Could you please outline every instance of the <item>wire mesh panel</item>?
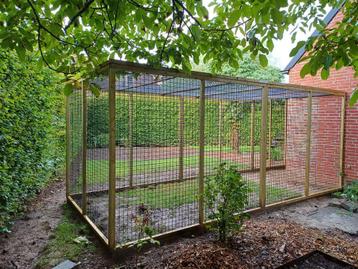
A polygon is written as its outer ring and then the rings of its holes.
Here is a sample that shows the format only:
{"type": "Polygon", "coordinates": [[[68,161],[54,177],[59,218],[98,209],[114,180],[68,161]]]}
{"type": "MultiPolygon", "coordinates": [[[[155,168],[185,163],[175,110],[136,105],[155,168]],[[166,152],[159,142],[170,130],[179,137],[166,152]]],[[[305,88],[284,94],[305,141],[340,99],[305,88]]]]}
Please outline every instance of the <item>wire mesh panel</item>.
{"type": "Polygon", "coordinates": [[[336,96],[324,96],[320,97],[313,97],[312,114],[311,148],[310,163],[310,193],[314,193],[331,189],[340,187],[339,175],[340,171],[340,133],[341,111],[341,98],[336,96]]]}
{"type": "MultiPolygon", "coordinates": [[[[261,106],[259,101],[254,102],[250,100],[260,100],[262,89],[257,87],[230,83],[221,87],[220,92],[215,94],[206,92],[205,117],[205,175],[209,176],[215,172],[214,170],[221,162],[231,166],[235,166],[237,170],[241,172],[244,180],[250,188],[249,199],[247,209],[258,207],[259,179],[259,172],[257,169],[259,161],[260,121],[256,119],[261,119],[261,106]],[[212,129],[218,130],[215,133],[208,131],[212,129]]],[[[207,208],[206,217],[210,219],[211,212],[207,208]]]]}
{"type": "MultiPolygon", "coordinates": [[[[151,227],[153,234],[162,233],[198,223],[198,189],[197,180],[198,152],[195,127],[198,121],[197,106],[197,100],[187,97],[186,99],[176,96],[171,96],[171,93],[183,89],[184,85],[188,85],[188,80],[161,76],[142,75],[135,78],[131,73],[119,76],[117,100],[118,107],[116,125],[117,133],[116,166],[118,209],[117,241],[121,244],[142,238],[148,234],[143,230],[144,226],[151,227]],[[161,95],[154,91],[157,83],[165,86],[166,91],[161,95]]],[[[189,86],[198,87],[194,80],[189,86]]]]}
{"type": "Polygon", "coordinates": [[[266,203],[269,204],[275,203],[289,199],[303,196],[304,192],[305,176],[306,175],[307,125],[308,112],[307,107],[308,93],[299,91],[282,91],[279,96],[276,96],[277,89],[270,89],[269,94],[269,106],[268,121],[267,158],[268,168],[272,163],[286,165],[279,169],[268,169],[266,175],[266,203]]]}
{"type": "Polygon", "coordinates": [[[82,148],[83,132],[83,115],[82,111],[83,107],[82,91],[77,89],[68,97],[69,107],[68,105],[69,113],[69,131],[68,136],[70,149],[68,149],[69,157],[69,187],[68,185],[69,193],[76,202],[81,208],[82,204],[82,154],[83,146],[82,148]]]}
{"type": "Polygon", "coordinates": [[[89,91],[87,91],[87,157],[86,161],[87,201],[87,215],[106,236],[108,233],[108,182],[109,178],[108,174],[109,168],[109,159],[108,161],[109,151],[108,145],[109,143],[109,116],[108,91],[101,91],[99,96],[95,96],[89,91]]]}

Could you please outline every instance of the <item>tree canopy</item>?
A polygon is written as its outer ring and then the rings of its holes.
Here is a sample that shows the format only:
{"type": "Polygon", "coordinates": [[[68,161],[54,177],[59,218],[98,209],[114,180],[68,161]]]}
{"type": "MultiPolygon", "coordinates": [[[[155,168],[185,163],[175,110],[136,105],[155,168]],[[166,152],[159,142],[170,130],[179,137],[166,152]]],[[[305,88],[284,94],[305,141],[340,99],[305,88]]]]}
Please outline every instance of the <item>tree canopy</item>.
{"type": "MultiPolygon", "coordinates": [[[[223,65],[219,73],[225,75],[244,78],[254,79],[263,81],[278,82],[282,82],[284,77],[282,73],[278,68],[268,65],[264,67],[260,65],[259,59],[252,59],[249,55],[245,54],[238,62],[238,67],[236,68],[231,67],[229,64],[223,64],[223,65]]],[[[205,64],[201,63],[198,65],[194,65],[193,69],[200,71],[209,72],[215,72],[212,62],[205,64]]]]}
{"type": "Polygon", "coordinates": [[[330,29],[325,28],[323,18],[328,8],[339,7],[343,0],[322,0],[314,1],[286,0],[254,1],[232,0],[210,0],[209,7],[200,0],[74,0],[70,1],[58,0],[3,0],[0,4],[0,47],[7,49],[14,49],[20,57],[24,57],[26,51],[37,51],[46,65],[52,69],[66,74],[73,79],[89,75],[97,65],[110,58],[116,57],[135,62],[143,61],[153,65],[165,65],[191,71],[191,62],[198,64],[201,56],[205,62],[212,61],[214,70],[221,70],[224,64],[238,69],[240,59],[247,53],[258,59],[263,67],[268,63],[267,56],[274,46],[274,40],[282,39],[285,31],[289,29],[294,43],[298,31],[309,31],[315,28],[321,30],[321,35],[299,42],[292,52],[293,55],[300,47],[305,46],[310,52],[305,58],[307,64],[303,67],[301,75],[321,73],[322,78],[328,78],[330,68],[340,68],[344,66],[353,66],[357,73],[358,66],[357,27],[358,5],[352,0],[346,0],[342,8],[344,19],[336,28],[330,29]]]}

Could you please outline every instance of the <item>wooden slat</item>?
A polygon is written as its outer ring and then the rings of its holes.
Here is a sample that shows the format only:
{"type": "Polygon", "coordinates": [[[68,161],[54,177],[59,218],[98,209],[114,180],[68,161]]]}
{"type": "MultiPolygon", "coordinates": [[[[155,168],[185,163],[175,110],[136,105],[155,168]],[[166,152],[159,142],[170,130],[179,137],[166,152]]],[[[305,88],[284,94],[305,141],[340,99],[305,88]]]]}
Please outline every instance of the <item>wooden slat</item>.
{"type": "Polygon", "coordinates": [[[89,225],[92,230],[107,247],[108,245],[108,240],[107,238],[103,233],[96,225],[88,216],[82,214],[82,210],[71,196],[70,195],[67,199],[68,203],[76,210],[83,219],[89,225]]]}
{"type": "Polygon", "coordinates": [[[115,182],[116,178],[115,171],[116,160],[115,157],[115,116],[115,88],[116,82],[115,73],[113,70],[109,70],[109,93],[108,97],[109,107],[109,189],[108,194],[109,198],[108,209],[108,241],[110,249],[114,249],[116,244],[115,221],[116,202],[115,195],[116,194],[115,189],[116,187],[115,182]]]}
{"type": "Polygon", "coordinates": [[[261,121],[261,133],[260,154],[260,188],[259,199],[260,207],[263,208],[266,206],[266,172],[267,144],[266,145],[267,138],[267,123],[268,101],[268,94],[269,90],[268,87],[264,87],[262,93],[262,107],[261,116],[262,114],[261,121]]]}

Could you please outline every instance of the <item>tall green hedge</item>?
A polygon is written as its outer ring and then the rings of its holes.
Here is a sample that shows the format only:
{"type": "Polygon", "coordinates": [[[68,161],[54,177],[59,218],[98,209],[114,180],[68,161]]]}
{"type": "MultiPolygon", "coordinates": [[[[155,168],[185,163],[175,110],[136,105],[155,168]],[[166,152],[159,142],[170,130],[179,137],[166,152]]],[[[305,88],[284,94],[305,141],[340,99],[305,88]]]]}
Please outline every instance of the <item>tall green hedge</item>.
{"type": "Polygon", "coordinates": [[[0,50],[0,229],[4,230],[12,216],[18,211],[26,200],[35,193],[47,182],[51,175],[62,162],[62,147],[64,140],[62,101],[55,76],[50,72],[39,67],[36,60],[29,56],[26,61],[20,61],[12,52],[0,50]]]}
{"type": "MultiPolygon", "coordinates": [[[[171,97],[162,97],[138,95],[134,95],[133,100],[133,142],[134,146],[173,146],[178,144],[178,131],[179,99],[171,97]]],[[[88,147],[102,147],[108,145],[108,97],[106,93],[102,93],[101,97],[90,97],[88,104],[88,147]]],[[[224,102],[223,123],[223,138],[226,144],[230,142],[231,129],[233,122],[237,122],[239,129],[240,141],[241,145],[248,145],[250,142],[251,103],[234,103],[224,102]]],[[[197,145],[199,134],[199,109],[198,100],[194,99],[186,99],[184,105],[185,114],[184,115],[184,135],[186,145],[197,145]]],[[[128,142],[129,96],[124,94],[117,94],[116,99],[116,145],[124,145],[128,142]]],[[[219,103],[216,101],[206,100],[206,109],[205,132],[206,144],[215,145],[219,143],[219,103]]],[[[273,123],[273,137],[276,137],[283,133],[283,126],[284,122],[282,114],[275,113],[273,123]]],[[[255,142],[257,145],[260,140],[260,133],[261,107],[259,103],[256,106],[256,121],[255,142]]],[[[276,102],[275,110],[282,110],[284,102],[276,102]]]]}

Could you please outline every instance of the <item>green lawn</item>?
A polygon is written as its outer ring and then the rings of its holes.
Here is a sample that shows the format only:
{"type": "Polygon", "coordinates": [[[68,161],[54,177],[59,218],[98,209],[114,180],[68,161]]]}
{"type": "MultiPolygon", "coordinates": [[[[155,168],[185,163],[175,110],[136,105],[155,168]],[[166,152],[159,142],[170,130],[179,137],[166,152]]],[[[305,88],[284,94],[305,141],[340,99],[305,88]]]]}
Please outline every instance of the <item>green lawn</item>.
{"type": "MultiPolygon", "coordinates": [[[[198,200],[198,186],[196,180],[191,180],[178,183],[161,184],[154,188],[150,188],[134,189],[121,192],[117,194],[119,197],[119,204],[137,205],[144,204],[152,208],[174,208],[184,204],[189,204],[198,200]]],[[[295,192],[284,188],[275,187],[271,186],[267,186],[267,204],[274,203],[283,200],[300,196],[300,193],[295,192]]],[[[259,193],[259,185],[253,181],[249,181],[249,186],[252,192],[256,193],[258,198],[259,193]]]]}
{"type": "MultiPolygon", "coordinates": [[[[171,158],[152,160],[135,160],[133,166],[133,174],[148,173],[169,171],[178,169],[179,158],[171,158]]],[[[108,168],[109,162],[106,160],[87,160],[87,177],[88,181],[92,183],[105,182],[108,180],[108,168]],[[92,175],[92,170],[94,172],[92,175]],[[97,175],[101,175],[100,177],[97,175]]],[[[127,176],[129,172],[129,162],[126,160],[116,160],[116,177],[122,177],[127,176]]],[[[199,156],[189,156],[183,158],[184,168],[198,167],[199,160],[199,156]]],[[[206,168],[212,168],[217,167],[220,163],[220,159],[215,157],[211,157],[205,156],[205,164],[206,168]]],[[[246,164],[235,163],[237,162],[224,161],[229,164],[237,165],[239,169],[247,168],[246,164]]]]}
{"type": "MultiPolygon", "coordinates": [[[[204,151],[207,152],[215,152],[220,151],[220,146],[214,145],[216,146],[210,145],[206,146],[205,145],[204,151]]],[[[251,146],[247,145],[242,145],[244,146],[240,146],[240,152],[243,153],[247,153],[251,152],[251,146]]],[[[222,146],[221,149],[222,153],[223,152],[229,153],[235,151],[229,146],[222,146]]],[[[254,152],[259,152],[260,150],[260,146],[258,145],[256,146],[254,146],[254,152]]],[[[199,149],[199,146],[193,146],[190,148],[199,149]]]]}

